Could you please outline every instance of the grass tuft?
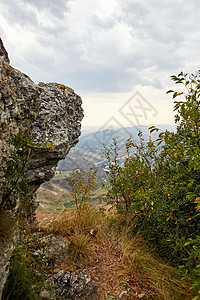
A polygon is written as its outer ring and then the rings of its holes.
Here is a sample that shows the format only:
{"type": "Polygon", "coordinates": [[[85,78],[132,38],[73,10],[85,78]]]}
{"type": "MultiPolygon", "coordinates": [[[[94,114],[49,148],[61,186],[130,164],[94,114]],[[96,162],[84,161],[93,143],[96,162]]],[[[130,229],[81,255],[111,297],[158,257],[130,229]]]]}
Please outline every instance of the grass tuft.
{"type": "Polygon", "coordinates": [[[76,233],[72,238],[68,247],[69,255],[70,260],[74,263],[81,263],[91,255],[91,249],[90,244],[89,237],[83,233],[76,233]]]}

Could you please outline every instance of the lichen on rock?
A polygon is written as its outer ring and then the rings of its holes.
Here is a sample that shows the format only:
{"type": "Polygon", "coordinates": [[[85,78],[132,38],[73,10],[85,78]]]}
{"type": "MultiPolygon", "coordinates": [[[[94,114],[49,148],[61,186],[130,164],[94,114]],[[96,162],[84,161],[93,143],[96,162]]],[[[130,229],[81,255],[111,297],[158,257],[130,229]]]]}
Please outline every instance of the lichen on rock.
{"type": "MultiPolygon", "coordinates": [[[[4,197],[4,192],[5,174],[7,166],[7,162],[13,149],[9,141],[12,137],[17,135],[21,131],[30,135],[33,140],[41,146],[40,152],[35,151],[33,155],[29,157],[26,170],[26,176],[30,191],[29,196],[30,202],[34,203],[35,192],[42,183],[50,179],[54,176],[55,171],[58,161],[64,158],[70,150],[76,144],[81,133],[81,121],[83,117],[82,101],[80,97],[71,89],[62,84],[52,83],[44,83],[36,84],[25,74],[10,66],[7,52],[4,47],[2,40],[0,38],[0,207],[4,197]]],[[[9,271],[3,273],[0,269],[0,299],[2,290],[9,271]]],[[[3,251],[1,251],[0,260],[6,267],[2,266],[2,270],[7,270],[8,260],[6,260],[3,251]]]]}
{"type": "Polygon", "coordinates": [[[53,279],[54,281],[55,288],[58,295],[63,295],[64,299],[69,300],[83,299],[83,297],[87,295],[88,296],[95,291],[95,286],[91,279],[91,277],[84,271],[86,270],[81,270],[74,272],[70,272],[62,270],[59,270],[57,274],[55,274],[53,279]]]}

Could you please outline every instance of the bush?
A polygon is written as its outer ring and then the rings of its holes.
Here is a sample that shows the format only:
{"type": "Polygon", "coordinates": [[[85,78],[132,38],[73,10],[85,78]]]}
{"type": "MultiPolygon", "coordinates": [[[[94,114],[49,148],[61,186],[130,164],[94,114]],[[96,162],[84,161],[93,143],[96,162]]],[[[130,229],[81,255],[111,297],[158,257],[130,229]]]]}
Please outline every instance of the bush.
{"type": "Polygon", "coordinates": [[[159,254],[167,260],[171,259],[174,264],[180,263],[184,257],[188,256],[188,246],[186,242],[188,238],[194,238],[200,233],[199,222],[199,215],[196,214],[196,204],[194,201],[200,194],[200,103],[199,99],[200,91],[200,71],[195,75],[189,76],[181,72],[178,76],[171,76],[175,83],[183,83],[189,93],[185,94],[171,91],[168,92],[173,92],[173,99],[184,94],[185,101],[174,101],[174,108],[177,112],[175,119],[177,126],[177,132],[171,132],[167,131],[163,132],[153,126],[150,128],[150,132],[156,131],[158,135],[156,140],[149,139],[146,143],[141,132],[139,133],[140,143],[136,143],[133,139],[128,139],[125,144],[126,150],[126,157],[123,161],[119,158],[117,142],[114,140],[109,149],[105,149],[105,153],[108,163],[109,170],[108,201],[115,206],[119,212],[132,215],[132,227],[135,233],[140,229],[152,245],[157,248],[159,254]]]}
{"type": "Polygon", "coordinates": [[[66,180],[68,183],[70,187],[72,196],[77,209],[82,209],[86,207],[87,206],[86,201],[89,197],[92,191],[95,184],[97,174],[97,170],[92,169],[94,168],[89,168],[91,169],[86,173],[82,173],[79,169],[74,170],[71,177],[67,177],[66,180]]]}

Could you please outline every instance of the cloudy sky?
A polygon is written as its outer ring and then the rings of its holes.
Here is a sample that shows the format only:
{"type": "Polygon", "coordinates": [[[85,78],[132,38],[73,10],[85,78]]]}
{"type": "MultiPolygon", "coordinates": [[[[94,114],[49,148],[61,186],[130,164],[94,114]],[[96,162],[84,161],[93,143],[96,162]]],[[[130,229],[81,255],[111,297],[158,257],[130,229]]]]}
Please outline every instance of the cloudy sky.
{"type": "Polygon", "coordinates": [[[41,81],[63,83],[72,88],[82,97],[85,114],[83,126],[107,126],[111,121],[115,126],[128,126],[144,124],[173,123],[173,107],[170,95],[166,95],[166,91],[174,87],[170,76],[181,71],[188,72],[194,72],[199,69],[200,37],[200,0],[83,0],[0,0],[0,35],[8,51],[12,66],[22,71],[28,75],[37,83],[41,81]]]}

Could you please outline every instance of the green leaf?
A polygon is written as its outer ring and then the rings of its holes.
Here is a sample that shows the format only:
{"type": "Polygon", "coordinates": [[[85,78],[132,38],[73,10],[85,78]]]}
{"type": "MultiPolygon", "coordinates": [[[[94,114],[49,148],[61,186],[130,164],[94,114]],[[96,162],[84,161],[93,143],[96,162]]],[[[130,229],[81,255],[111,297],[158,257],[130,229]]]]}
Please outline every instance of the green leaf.
{"type": "Polygon", "coordinates": [[[170,90],[165,93],[168,94],[174,92],[173,90],[170,90]]]}

